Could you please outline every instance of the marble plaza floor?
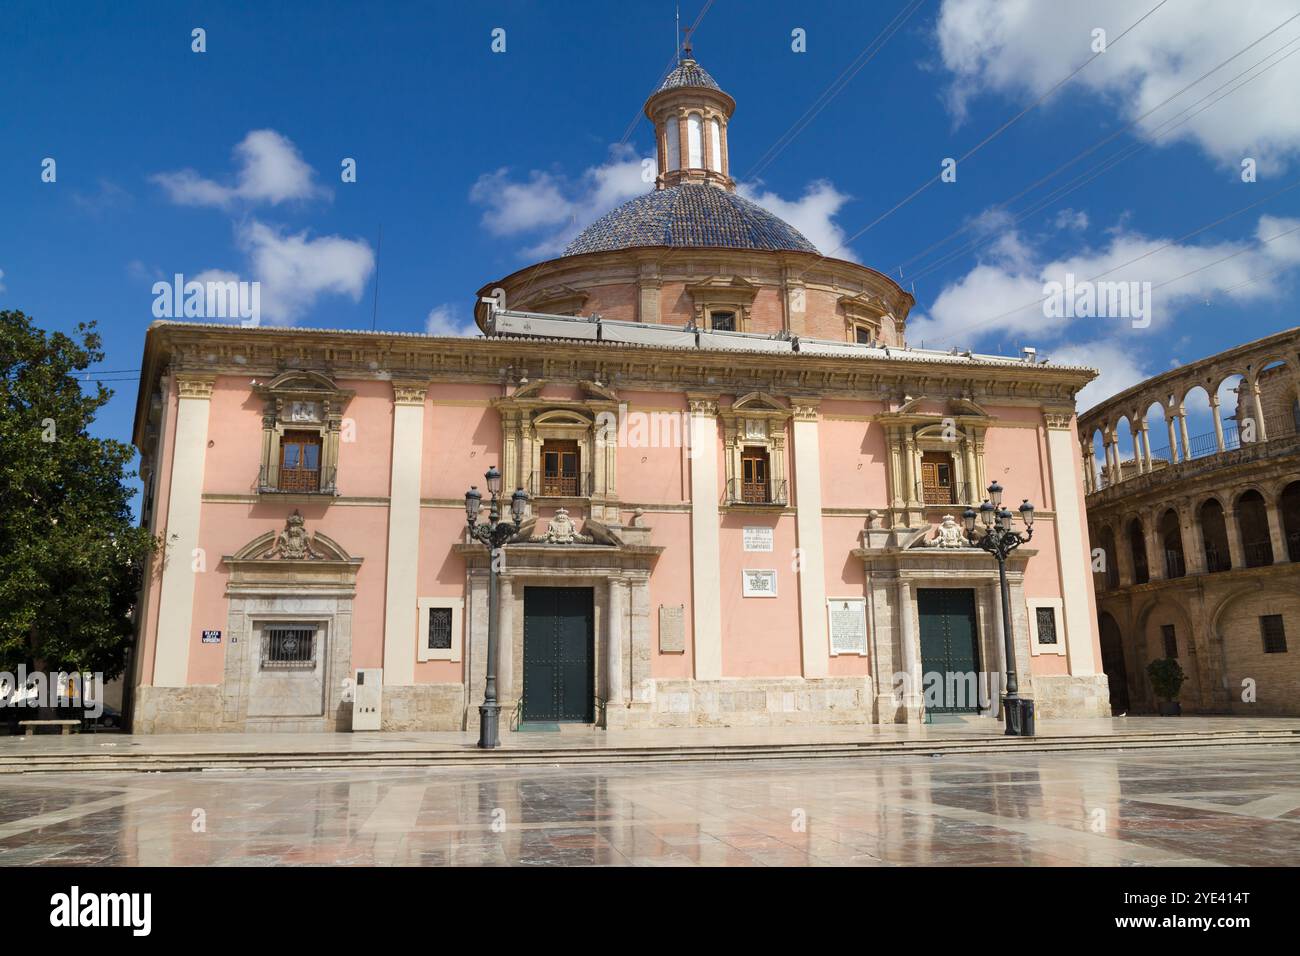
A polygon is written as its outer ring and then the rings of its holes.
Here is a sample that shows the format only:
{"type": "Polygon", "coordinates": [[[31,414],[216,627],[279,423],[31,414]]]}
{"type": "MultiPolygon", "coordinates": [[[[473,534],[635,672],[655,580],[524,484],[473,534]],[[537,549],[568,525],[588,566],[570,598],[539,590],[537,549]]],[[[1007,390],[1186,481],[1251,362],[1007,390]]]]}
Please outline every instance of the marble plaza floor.
{"type": "Polygon", "coordinates": [[[745,763],[707,762],[598,767],[451,767],[422,770],[253,771],[143,774],[14,775],[0,778],[0,864],[216,866],[267,865],[1036,865],[1294,865],[1300,858],[1300,747],[1287,744],[1169,750],[952,756],[900,756],[745,763]]]}
{"type": "MultiPolygon", "coordinates": [[[[554,725],[555,732],[503,732],[501,745],[504,750],[560,749],[589,751],[603,749],[870,743],[964,739],[974,741],[1003,736],[1003,723],[987,717],[938,717],[933,723],[691,728],[608,731],[578,724],[554,725]]],[[[111,733],[0,737],[0,761],[20,760],[31,755],[105,754],[108,750],[145,754],[242,753],[315,753],[475,751],[477,733],[456,732],[307,733],[223,733],[139,735],[111,733]]],[[[1137,716],[1113,718],[1038,720],[1037,737],[1043,739],[1073,737],[1114,738],[1145,734],[1300,733],[1299,717],[1184,716],[1178,717],[1137,716]]]]}

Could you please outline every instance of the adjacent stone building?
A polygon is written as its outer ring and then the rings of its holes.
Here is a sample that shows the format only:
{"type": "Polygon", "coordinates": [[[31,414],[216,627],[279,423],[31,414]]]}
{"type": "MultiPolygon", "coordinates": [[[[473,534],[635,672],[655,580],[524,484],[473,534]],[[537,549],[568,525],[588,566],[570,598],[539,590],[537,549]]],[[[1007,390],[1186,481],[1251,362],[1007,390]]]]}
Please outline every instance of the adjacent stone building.
{"type": "Polygon", "coordinates": [[[1290,646],[1300,634],[1300,405],[1300,329],[1291,329],[1167,372],[1124,391],[1081,416],[1090,538],[1092,543],[1101,640],[1112,705],[1121,710],[1152,710],[1156,705],[1145,670],[1152,659],[1177,658],[1189,676],[1179,702],[1189,712],[1268,714],[1300,714],[1300,654],[1290,646]],[[1187,422],[1193,395],[1210,407],[1213,431],[1193,436],[1187,422]],[[1236,381],[1232,410],[1224,409],[1221,394],[1236,381]],[[1126,434],[1131,435],[1132,453],[1119,450],[1126,434]]]}
{"type": "Polygon", "coordinates": [[[821,253],[792,226],[735,193],[727,137],[736,104],[688,54],[645,106],[657,134],[659,175],[651,190],[591,224],[561,256],[483,285],[475,303],[482,338],[156,322],[147,333],[135,433],[146,483],[144,519],[166,542],[142,597],[135,679],[137,731],[348,729],[357,670],[381,669],[383,729],[475,729],[486,676],[489,554],[466,536],[465,493],[493,466],[529,496],[527,522],[505,550],[497,609],[502,637],[497,675],[506,732],[569,721],[613,728],[917,721],[929,709],[995,716],[1004,658],[995,561],[954,532],[954,522],[993,479],[1038,507],[1034,538],[1011,562],[1012,609],[1021,692],[1037,698],[1044,716],[1108,713],[1089,576],[1074,396],[1096,373],[1034,360],[909,349],[904,333],[912,296],[878,271],[821,253]]]}

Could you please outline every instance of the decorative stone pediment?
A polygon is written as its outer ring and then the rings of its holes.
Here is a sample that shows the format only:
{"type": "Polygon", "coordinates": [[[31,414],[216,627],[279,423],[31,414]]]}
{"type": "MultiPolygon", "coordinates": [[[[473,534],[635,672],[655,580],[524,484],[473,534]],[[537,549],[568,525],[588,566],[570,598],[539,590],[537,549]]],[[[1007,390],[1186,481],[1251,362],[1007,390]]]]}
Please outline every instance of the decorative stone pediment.
{"type": "Polygon", "coordinates": [[[253,391],[264,399],[261,465],[256,488],[259,493],[297,492],[315,494],[337,495],[337,463],[344,408],[353,395],[353,391],[341,388],[327,375],[315,370],[291,369],[280,373],[270,380],[253,385],[253,391]],[[305,490],[297,485],[281,487],[281,447],[286,431],[305,432],[318,435],[320,444],[319,473],[315,486],[305,490]]]}
{"type": "Polygon", "coordinates": [[[593,540],[588,536],[578,534],[576,527],[565,508],[559,508],[549,520],[546,531],[541,535],[532,539],[550,544],[558,544],[589,543],[593,540]]]}
{"type": "Polygon", "coordinates": [[[713,309],[735,312],[737,332],[748,329],[751,308],[759,287],[740,276],[720,274],[686,285],[685,290],[690,297],[693,308],[693,320],[696,326],[703,329],[709,328],[708,315],[713,309]]]}
{"type": "Polygon", "coordinates": [[[268,587],[285,588],[354,588],[356,575],[362,560],[351,556],[341,545],[320,532],[308,533],[304,517],[295,510],[286,520],[284,528],[278,531],[267,531],[252,540],[233,555],[224,556],[221,561],[230,570],[229,589],[233,591],[243,588],[264,589],[268,587]]]}

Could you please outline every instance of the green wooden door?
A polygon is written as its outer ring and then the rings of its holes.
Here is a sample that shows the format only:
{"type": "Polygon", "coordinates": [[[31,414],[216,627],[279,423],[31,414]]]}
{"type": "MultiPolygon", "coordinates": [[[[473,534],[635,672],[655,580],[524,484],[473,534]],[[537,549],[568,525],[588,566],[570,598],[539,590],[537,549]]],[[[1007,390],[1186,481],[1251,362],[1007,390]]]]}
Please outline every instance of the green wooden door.
{"type": "Polygon", "coordinates": [[[979,660],[974,591],[969,589],[921,588],[916,591],[919,623],[923,690],[929,711],[941,713],[971,713],[979,711],[979,660]]]}
{"type": "Polygon", "coordinates": [[[526,587],[524,598],[524,658],[523,717],[525,721],[594,722],[594,627],[593,592],[591,588],[526,587]]]}

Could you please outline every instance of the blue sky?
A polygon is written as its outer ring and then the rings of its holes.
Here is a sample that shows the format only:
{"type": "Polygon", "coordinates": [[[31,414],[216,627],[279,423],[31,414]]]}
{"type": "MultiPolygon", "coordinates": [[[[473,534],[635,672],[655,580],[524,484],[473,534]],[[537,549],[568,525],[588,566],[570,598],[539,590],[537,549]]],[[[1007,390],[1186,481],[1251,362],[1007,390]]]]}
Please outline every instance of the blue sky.
{"type": "MultiPolygon", "coordinates": [[[[376,239],[383,228],[377,327],[396,331],[462,330],[480,284],[556,252],[577,228],[641,190],[640,159],[652,155],[651,129],[639,109],[673,57],[673,3],[6,3],[0,11],[0,58],[5,64],[0,161],[0,307],[26,310],[46,329],[99,320],[117,393],[95,430],[128,441],[141,350],[157,279],[217,273],[263,282],[263,322],[368,329],[374,304],[376,239]],[[357,160],[357,182],[339,181],[344,157],[357,160]],[[191,51],[193,28],[206,30],[206,53],[191,51]],[[492,52],[492,29],[505,29],[506,52],[492,52]],[[56,160],[56,181],[41,182],[44,158],[56,160]]],[[[1300,55],[1300,5],[1291,0],[1168,0],[1121,38],[1120,34],[1160,1],[997,3],[987,0],[782,3],[715,0],[705,11],[694,40],[697,59],[739,103],[729,131],[732,170],[745,192],[802,228],[824,253],[857,260],[916,284],[911,343],[1003,351],[1034,343],[1042,355],[1097,365],[1104,371],[1084,405],[1157,372],[1297,323],[1293,306],[1300,236],[1300,188],[1269,198],[1300,181],[1300,55]],[[1050,319],[1034,304],[1046,282],[1068,271],[1083,280],[1117,266],[1108,278],[1156,284],[1150,328],[1120,318],[1050,319]],[[1094,30],[1106,30],[1108,49],[1043,101],[1039,99],[1093,54],[1094,30]],[[971,149],[952,182],[935,182],[887,213],[971,149]],[[1006,202],[1100,142],[1059,176],[1006,202]],[[1079,175],[1084,182],[1053,202],[1048,193],[1079,175]],[[1181,237],[1253,203],[1259,205],[1189,237],[1181,237]],[[794,29],[806,31],[806,53],[791,50],[794,29]],[[1255,160],[1255,182],[1243,182],[1241,161],[1255,160]],[[919,256],[959,229],[955,241],[919,256]]],[[[707,0],[682,3],[682,22],[695,21],[707,0]]]]}

